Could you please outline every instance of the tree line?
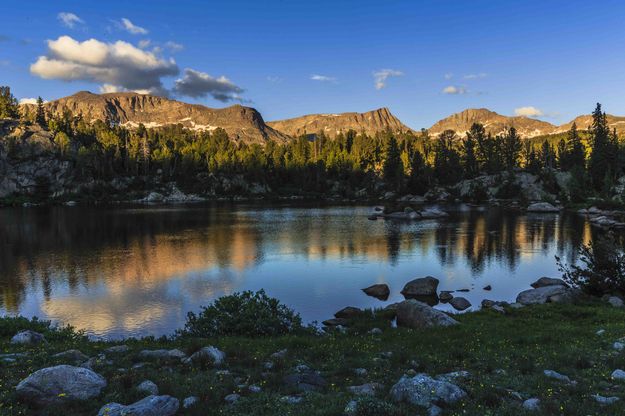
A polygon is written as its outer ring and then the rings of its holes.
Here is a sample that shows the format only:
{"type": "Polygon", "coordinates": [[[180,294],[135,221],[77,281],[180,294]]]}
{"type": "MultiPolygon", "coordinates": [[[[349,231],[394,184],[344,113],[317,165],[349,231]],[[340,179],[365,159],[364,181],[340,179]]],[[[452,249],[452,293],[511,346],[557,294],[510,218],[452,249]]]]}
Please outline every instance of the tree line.
{"type": "Polygon", "coordinates": [[[60,114],[47,114],[42,99],[38,100],[34,112],[20,113],[18,104],[8,87],[0,87],[0,118],[20,118],[22,123],[37,124],[50,131],[60,157],[72,162],[82,177],[107,180],[121,176],[142,176],[159,175],[202,192],[202,179],[212,174],[240,174],[251,181],[267,183],[270,187],[292,187],[301,191],[326,193],[328,181],[338,181],[351,189],[374,188],[381,178],[389,190],[405,193],[422,194],[434,186],[446,186],[481,175],[503,173],[511,175],[520,170],[538,174],[550,173],[557,169],[571,172],[576,187],[585,192],[608,192],[625,167],[625,147],[620,143],[616,131],[609,128],[605,114],[598,103],[592,115],[593,122],[588,132],[579,132],[575,123],[565,136],[556,143],[521,138],[513,126],[500,135],[490,134],[480,123],[473,123],[464,139],[451,129],[431,138],[428,131],[399,133],[381,132],[371,136],[352,130],[340,133],[332,140],[323,133],[300,136],[285,144],[269,141],[265,145],[244,143],[231,140],[223,129],[195,132],[178,125],[147,129],[143,125],[130,129],[105,121],[88,122],[80,115],[65,111],[60,114]]]}

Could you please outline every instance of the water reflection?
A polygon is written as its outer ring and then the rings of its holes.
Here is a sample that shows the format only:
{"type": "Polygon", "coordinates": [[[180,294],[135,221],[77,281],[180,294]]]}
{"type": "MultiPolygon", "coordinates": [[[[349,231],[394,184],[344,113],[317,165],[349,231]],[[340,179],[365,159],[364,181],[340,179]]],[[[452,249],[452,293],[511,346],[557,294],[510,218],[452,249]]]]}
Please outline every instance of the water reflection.
{"type": "Polygon", "coordinates": [[[367,221],[367,207],[268,207],[249,205],[231,205],[164,208],[83,208],[0,209],[0,313],[34,315],[69,323],[97,335],[114,336],[169,333],[183,324],[186,313],[219,296],[239,290],[264,288],[299,311],[306,320],[322,320],[343,306],[380,306],[385,303],[367,297],[359,289],[375,283],[389,283],[392,292],[388,302],[400,300],[399,291],[405,282],[415,277],[430,274],[441,278],[441,289],[478,288],[466,295],[475,305],[484,295],[480,290],[482,284],[493,284],[492,298],[510,299],[536,277],[556,274],[554,254],[572,262],[580,243],[591,241],[593,231],[584,219],[573,215],[528,215],[498,210],[458,210],[446,221],[399,222],[367,221]]]}

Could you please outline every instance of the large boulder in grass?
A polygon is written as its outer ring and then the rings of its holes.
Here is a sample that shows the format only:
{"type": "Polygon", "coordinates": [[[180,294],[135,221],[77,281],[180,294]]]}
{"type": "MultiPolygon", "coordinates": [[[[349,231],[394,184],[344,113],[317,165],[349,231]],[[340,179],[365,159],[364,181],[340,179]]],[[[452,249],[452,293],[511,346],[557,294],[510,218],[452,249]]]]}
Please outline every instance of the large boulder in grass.
{"type": "Polygon", "coordinates": [[[400,293],[407,299],[413,299],[423,297],[436,297],[439,280],[431,276],[426,276],[428,277],[414,279],[406,284],[400,293]]]}
{"type": "Polygon", "coordinates": [[[182,360],[183,363],[187,364],[191,364],[195,362],[209,362],[211,365],[220,366],[224,363],[226,357],[225,353],[217,348],[212,346],[208,346],[201,349],[193,354],[189,357],[182,360]]]}
{"type": "Polygon", "coordinates": [[[25,330],[19,332],[11,338],[11,344],[35,345],[41,343],[45,343],[46,341],[44,335],[35,331],[29,330],[25,330]]]}
{"type": "Polygon", "coordinates": [[[386,284],[375,284],[366,288],[362,289],[364,293],[368,295],[376,298],[382,300],[387,300],[390,294],[390,287],[386,284]]]}
{"type": "Polygon", "coordinates": [[[466,397],[467,393],[456,385],[446,381],[437,380],[425,374],[418,374],[413,377],[404,376],[391,388],[390,395],[391,399],[395,402],[403,402],[418,406],[429,408],[431,405],[443,403],[450,405],[466,397]]]}
{"type": "Polygon", "coordinates": [[[411,328],[415,329],[439,326],[449,326],[458,324],[460,323],[443,312],[435,309],[425,303],[412,299],[399,303],[397,309],[397,325],[403,327],[411,328]]]}
{"type": "Polygon", "coordinates": [[[519,293],[516,299],[516,302],[523,305],[542,304],[550,302],[557,303],[572,303],[579,295],[579,291],[562,285],[555,285],[551,286],[546,286],[527,290],[519,293]]]}
{"type": "Polygon", "coordinates": [[[165,360],[178,360],[183,359],[187,356],[185,353],[177,349],[165,350],[167,349],[158,349],[156,350],[142,350],[139,354],[140,357],[144,359],[165,360]]]}
{"type": "Polygon", "coordinates": [[[179,407],[179,400],[173,397],[166,395],[159,396],[151,395],[130,405],[124,405],[117,403],[110,403],[103,406],[98,413],[98,416],[170,416],[175,415],[179,407]]]}
{"type": "Polygon", "coordinates": [[[107,383],[103,377],[89,369],[67,365],[60,365],[52,367],[43,368],[31,374],[17,385],[16,389],[16,393],[22,400],[42,405],[63,403],[68,401],[87,400],[98,396],[107,383]]]}

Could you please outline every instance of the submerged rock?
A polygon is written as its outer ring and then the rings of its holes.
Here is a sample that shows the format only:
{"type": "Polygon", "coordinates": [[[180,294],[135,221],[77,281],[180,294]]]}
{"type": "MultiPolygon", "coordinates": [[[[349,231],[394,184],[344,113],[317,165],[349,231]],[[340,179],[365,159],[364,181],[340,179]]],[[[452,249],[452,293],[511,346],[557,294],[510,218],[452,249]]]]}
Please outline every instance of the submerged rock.
{"type": "Polygon", "coordinates": [[[438,326],[449,326],[458,324],[460,323],[443,312],[435,309],[424,303],[413,299],[412,299],[399,303],[397,310],[397,325],[404,327],[415,329],[438,326]]]}
{"type": "Polygon", "coordinates": [[[567,286],[565,282],[562,279],[546,277],[542,277],[537,280],[530,285],[534,288],[538,288],[550,286],[567,286]]]}
{"type": "Polygon", "coordinates": [[[466,298],[462,297],[455,297],[449,301],[450,305],[455,309],[460,311],[464,311],[472,306],[471,304],[466,298]]]}
{"type": "Polygon", "coordinates": [[[441,302],[446,303],[452,300],[454,297],[450,291],[443,291],[439,294],[439,298],[441,302]]]}
{"type": "Polygon", "coordinates": [[[381,300],[387,300],[390,294],[390,287],[386,284],[375,284],[361,290],[369,296],[375,297],[381,300]]]}
{"type": "Polygon", "coordinates": [[[40,404],[50,404],[61,403],[66,401],[85,400],[91,399],[98,396],[103,388],[107,385],[106,380],[100,375],[90,370],[85,368],[66,365],[59,365],[53,367],[43,368],[31,374],[17,385],[16,390],[17,395],[24,400],[40,404]]]}
{"type": "Polygon", "coordinates": [[[124,405],[117,403],[110,403],[103,406],[98,413],[98,416],[173,416],[178,410],[179,406],[179,402],[176,398],[166,395],[159,396],[151,395],[141,400],[129,405],[124,405]]]}
{"type": "Polygon", "coordinates": [[[335,318],[342,319],[351,319],[360,316],[363,312],[361,309],[354,307],[349,306],[344,308],[340,310],[334,314],[335,318]]]}
{"type": "Polygon", "coordinates": [[[533,203],[528,206],[527,209],[528,212],[547,213],[555,213],[560,212],[561,208],[553,206],[553,205],[547,202],[536,202],[538,203],[533,203]]]}
{"type": "Polygon", "coordinates": [[[414,279],[406,284],[400,293],[407,299],[412,299],[418,297],[437,296],[437,289],[439,282],[439,280],[431,276],[426,276],[428,277],[414,279]]]}

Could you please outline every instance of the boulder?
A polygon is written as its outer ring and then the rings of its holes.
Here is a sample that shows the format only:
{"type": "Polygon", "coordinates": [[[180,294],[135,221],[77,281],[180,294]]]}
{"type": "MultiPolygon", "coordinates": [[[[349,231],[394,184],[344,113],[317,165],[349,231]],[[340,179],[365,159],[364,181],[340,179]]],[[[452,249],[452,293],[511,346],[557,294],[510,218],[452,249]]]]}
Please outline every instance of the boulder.
{"type": "Polygon", "coordinates": [[[419,297],[426,297],[431,296],[436,297],[439,280],[431,276],[426,276],[428,277],[414,279],[406,284],[400,293],[407,299],[413,299],[419,297]]]}
{"type": "Polygon", "coordinates": [[[199,397],[195,396],[189,396],[183,400],[183,405],[181,406],[185,409],[187,409],[193,406],[199,402],[200,401],[199,397]]]}
{"type": "Polygon", "coordinates": [[[466,392],[456,385],[448,382],[434,379],[425,374],[418,374],[413,377],[404,376],[391,388],[390,395],[391,399],[395,402],[405,402],[414,405],[429,408],[432,404],[443,403],[450,405],[455,403],[467,396],[466,392]]]}
{"type": "Polygon", "coordinates": [[[531,411],[539,411],[540,409],[540,400],[537,398],[531,398],[526,400],[522,403],[522,407],[526,410],[531,411]]]}
{"type": "Polygon", "coordinates": [[[369,296],[371,296],[381,300],[387,300],[390,294],[390,290],[388,284],[375,284],[361,290],[369,296]]]}
{"type": "Polygon", "coordinates": [[[528,213],[529,212],[546,213],[551,213],[558,212],[562,209],[561,208],[553,206],[553,205],[547,202],[538,202],[530,204],[527,208],[528,213]]]}
{"type": "Polygon", "coordinates": [[[80,363],[85,361],[89,359],[89,357],[80,351],[76,349],[72,349],[66,351],[55,354],[51,357],[58,359],[75,363],[80,363]]]}
{"type": "Polygon", "coordinates": [[[443,291],[439,294],[439,298],[441,302],[446,303],[452,300],[454,296],[452,294],[450,291],[443,291]]]}
{"type": "Polygon", "coordinates": [[[179,405],[178,399],[167,395],[158,396],[151,395],[130,405],[122,405],[118,403],[110,403],[103,406],[98,413],[98,416],[173,416],[178,411],[179,405]]]}
{"type": "Polygon", "coordinates": [[[420,217],[424,219],[430,219],[443,218],[448,216],[449,214],[446,212],[437,207],[430,207],[423,210],[419,211],[420,217]]]}
{"type": "Polygon", "coordinates": [[[625,371],[621,370],[622,369],[617,369],[612,372],[611,377],[613,380],[624,381],[625,379],[625,371]]]}
{"type": "Polygon", "coordinates": [[[50,404],[61,403],[66,401],[85,400],[91,399],[98,396],[107,383],[103,377],[89,369],[67,365],[60,365],[52,367],[43,368],[31,374],[17,385],[16,390],[17,395],[23,400],[40,404],[50,404]]]}
{"type": "Polygon", "coordinates": [[[451,383],[463,380],[470,379],[471,375],[468,371],[464,370],[459,370],[461,371],[455,371],[443,374],[437,375],[434,379],[441,381],[445,381],[451,383]]]}
{"type": "Polygon", "coordinates": [[[484,287],[483,286],[483,290],[487,291],[491,291],[492,290],[492,286],[490,285],[488,285],[484,287]]]}
{"type": "Polygon", "coordinates": [[[340,310],[334,314],[335,318],[342,319],[351,319],[357,317],[361,315],[363,311],[361,309],[354,307],[349,306],[340,310]]]}
{"type": "Polygon", "coordinates": [[[355,395],[362,396],[375,396],[376,392],[382,389],[382,385],[378,383],[367,383],[362,385],[356,386],[350,386],[346,388],[351,393],[355,395]]]}
{"type": "Polygon", "coordinates": [[[472,306],[471,304],[466,298],[462,297],[455,297],[449,301],[450,305],[455,309],[461,311],[463,311],[467,309],[472,306]]]}
{"type": "Polygon", "coordinates": [[[105,349],[104,352],[108,354],[112,354],[125,353],[129,351],[131,349],[126,345],[117,345],[105,349]]]}
{"type": "Polygon", "coordinates": [[[567,286],[565,282],[562,279],[546,277],[542,277],[537,280],[530,285],[534,288],[537,288],[551,286],[567,286]]]}
{"type": "Polygon", "coordinates": [[[137,386],[137,390],[141,392],[146,393],[150,395],[158,395],[158,386],[153,382],[149,380],[145,380],[137,386]]]}
{"type": "Polygon", "coordinates": [[[228,394],[224,399],[225,402],[230,405],[233,405],[237,403],[241,397],[239,394],[233,393],[232,394],[228,394]]]}
{"type": "Polygon", "coordinates": [[[597,394],[592,394],[594,395],[590,395],[595,399],[595,401],[601,405],[610,405],[620,400],[620,398],[615,396],[607,397],[597,394]]]}
{"type": "Polygon", "coordinates": [[[165,350],[167,349],[160,349],[158,350],[144,350],[139,353],[140,357],[146,359],[169,360],[178,360],[183,359],[187,356],[185,353],[177,349],[165,350]]]}
{"type": "Polygon", "coordinates": [[[295,388],[302,392],[322,390],[327,384],[326,380],[317,373],[317,372],[310,370],[302,372],[291,374],[284,377],[283,381],[286,386],[295,388]]]}
{"type": "Polygon", "coordinates": [[[11,344],[15,344],[34,345],[44,342],[46,342],[44,335],[40,333],[30,330],[25,330],[19,332],[11,338],[11,344]]]}
{"type": "Polygon", "coordinates": [[[226,357],[224,352],[212,346],[207,346],[209,347],[204,347],[187,358],[182,359],[183,363],[188,364],[201,361],[204,362],[208,361],[211,365],[220,366],[224,363],[226,357]]]}
{"type": "Polygon", "coordinates": [[[607,300],[608,303],[614,307],[621,308],[619,307],[623,307],[624,303],[622,299],[620,297],[614,296],[610,296],[607,300]]]}
{"type": "Polygon", "coordinates": [[[574,382],[567,376],[559,373],[553,370],[544,370],[544,372],[543,372],[546,377],[550,378],[569,384],[574,384],[574,382]]]}
{"type": "Polygon", "coordinates": [[[438,326],[450,326],[460,323],[443,312],[438,310],[434,309],[425,303],[412,299],[399,303],[397,310],[397,325],[404,327],[416,329],[438,326]]]}
{"type": "Polygon", "coordinates": [[[344,326],[349,325],[349,320],[345,318],[334,318],[323,321],[322,322],[323,325],[329,327],[333,327],[344,326]]]}
{"type": "Polygon", "coordinates": [[[531,289],[522,292],[516,297],[516,302],[523,305],[542,304],[549,302],[570,302],[574,300],[576,293],[576,291],[565,286],[558,285],[554,286],[548,286],[531,289]]]}

